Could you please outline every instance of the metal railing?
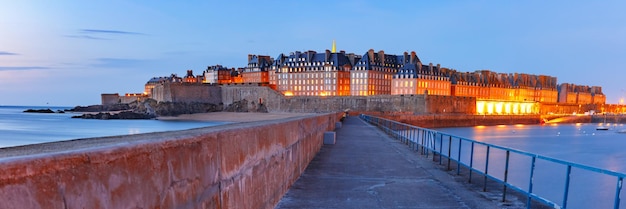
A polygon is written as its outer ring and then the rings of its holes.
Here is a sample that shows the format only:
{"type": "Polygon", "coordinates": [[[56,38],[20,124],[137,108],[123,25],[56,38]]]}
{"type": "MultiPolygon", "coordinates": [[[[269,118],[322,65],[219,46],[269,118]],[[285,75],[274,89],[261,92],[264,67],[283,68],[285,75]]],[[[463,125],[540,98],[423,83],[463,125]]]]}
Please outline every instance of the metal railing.
{"type": "MultiPolygon", "coordinates": [[[[460,175],[461,167],[467,168],[469,172],[469,182],[471,183],[473,173],[483,174],[484,180],[483,190],[487,191],[487,178],[491,179],[502,184],[503,188],[502,201],[506,200],[507,189],[511,188],[526,196],[527,200],[527,208],[531,208],[531,202],[534,200],[555,208],[567,208],[572,168],[607,176],[616,179],[613,202],[613,208],[617,209],[620,205],[620,193],[622,189],[622,183],[626,174],[557,159],[514,149],[473,140],[437,131],[410,125],[382,118],[361,114],[360,118],[378,127],[388,134],[406,144],[411,148],[419,152],[427,157],[432,154],[434,160],[438,160],[434,157],[438,155],[439,164],[443,164],[446,157],[448,170],[451,170],[451,162],[456,163],[456,174],[460,175]],[[557,164],[543,170],[557,169],[555,167],[562,167],[566,170],[563,183],[564,187],[562,195],[561,204],[558,204],[556,198],[543,197],[537,194],[533,191],[533,187],[538,186],[535,182],[536,172],[540,172],[535,166],[541,161],[557,164]],[[527,179],[528,183],[527,187],[513,184],[509,182],[511,153],[520,156],[524,156],[530,160],[527,179]],[[501,157],[504,157],[504,166],[499,168],[502,176],[488,172],[495,169],[490,167],[490,153],[495,153],[496,151],[503,152],[501,157]],[[484,152],[484,169],[480,169],[475,163],[477,157],[482,157],[482,153],[476,151],[480,145],[484,152]]],[[[522,163],[524,161],[515,161],[519,164],[528,164],[528,162],[522,163]]],[[[501,163],[496,161],[491,164],[501,163]]]]}

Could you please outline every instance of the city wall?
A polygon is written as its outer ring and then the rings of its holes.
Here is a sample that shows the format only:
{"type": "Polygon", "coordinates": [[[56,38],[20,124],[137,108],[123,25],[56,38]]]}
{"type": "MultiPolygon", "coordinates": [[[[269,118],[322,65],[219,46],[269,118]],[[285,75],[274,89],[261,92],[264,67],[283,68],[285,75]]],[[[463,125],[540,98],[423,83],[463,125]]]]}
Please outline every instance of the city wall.
{"type": "Polygon", "coordinates": [[[331,96],[322,97],[312,96],[284,97],[279,93],[267,87],[256,87],[248,86],[244,87],[236,86],[222,86],[222,102],[226,106],[238,101],[244,100],[248,101],[249,109],[257,109],[261,103],[266,106],[269,112],[335,112],[348,110],[353,113],[368,112],[384,113],[397,112],[405,112],[413,114],[442,113],[471,114],[475,113],[476,106],[475,98],[469,97],[459,97],[424,95],[388,95],[366,96],[353,96],[349,97],[331,96]]]}
{"type": "Polygon", "coordinates": [[[155,86],[152,94],[152,98],[160,102],[188,102],[186,103],[197,102],[217,104],[221,103],[222,98],[222,94],[221,87],[203,84],[189,83],[163,83],[155,86]]]}
{"type": "Polygon", "coordinates": [[[485,126],[501,125],[520,124],[540,124],[540,115],[456,115],[452,114],[444,115],[440,114],[424,115],[398,114],[384,114],[370,113],[372,115],[400,122],[426,128],[457,127],[467,127],[484,125],[485,126]]]}
{"type": "Polygon", "coordinates": [[[341,114],[334,113],[306,117],[260,122],[235,124],[182,131],[87,139],[76,141],[62,142],[5,149],[0,162],[2,169],[0,176],[0,208],[182,208],[273,208],[288,189],[301,174],[322,146],[324,132],[332,129],[341,114]],[[6,156],[8,153],[24,153],[37,153],[6,156]]]}

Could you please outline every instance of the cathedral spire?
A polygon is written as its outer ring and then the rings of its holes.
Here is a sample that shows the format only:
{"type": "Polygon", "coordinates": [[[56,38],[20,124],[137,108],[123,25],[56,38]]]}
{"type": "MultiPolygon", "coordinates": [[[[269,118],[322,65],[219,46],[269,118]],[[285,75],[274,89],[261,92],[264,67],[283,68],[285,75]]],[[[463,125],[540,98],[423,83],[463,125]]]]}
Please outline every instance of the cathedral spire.
{"type": "Polygon", "coordinates": [[[336,44],[334,39],[333,38],[331,53],[336,53],[336,44]]]}

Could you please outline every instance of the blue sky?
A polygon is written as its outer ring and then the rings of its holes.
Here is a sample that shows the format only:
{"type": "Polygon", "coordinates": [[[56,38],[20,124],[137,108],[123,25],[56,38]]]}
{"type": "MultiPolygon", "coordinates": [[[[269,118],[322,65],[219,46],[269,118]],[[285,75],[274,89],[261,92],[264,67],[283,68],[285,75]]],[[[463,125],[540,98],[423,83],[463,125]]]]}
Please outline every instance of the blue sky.
{"type": "Polygon", "coordinates": [[[381,1],[93,1],[1,0],[0,15],[0,105],[57,105],[66,106],[98,104],[102,93],[142,92],[144,83],[153,76],[184,75],[189,68],[198,74],[209,65],[221,64],[231,67],[241,67],[246,65],[247,54],[261,54],[273,56],[294,51],[330,49],[332,40],[336,40],[338,49],[363,55],[370,48],[392,54],[415,51],[424,63],[430,62],[461,71],[489,70],[507,73],[517,72],[555,76],[559,82],[602,86],[609,103],[618,103],[620,98],[626,96],[626,12],[626,1],[381,1]]]}

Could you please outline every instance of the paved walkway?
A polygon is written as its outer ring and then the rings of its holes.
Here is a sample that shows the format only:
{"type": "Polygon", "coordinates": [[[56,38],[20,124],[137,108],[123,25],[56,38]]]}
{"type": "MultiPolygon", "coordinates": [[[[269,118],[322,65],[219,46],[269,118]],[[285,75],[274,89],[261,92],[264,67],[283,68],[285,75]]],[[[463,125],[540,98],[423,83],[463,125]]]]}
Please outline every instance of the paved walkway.
{"type": "Polygon", "coordinates": [[[403,144],[392,139],[375,127],[368,124],[355,116],[351,116],[343,123],[343,127],[337,130],[337,141],[335,145],[324,145],[319,153],[312,161],[303,174],[289,190],[279,203],[277,208],[408,208],[501,208],[498,201],[491,201],[457,182],[453,177],[436,167],[435,163],[413,151],[403,144]]]}

